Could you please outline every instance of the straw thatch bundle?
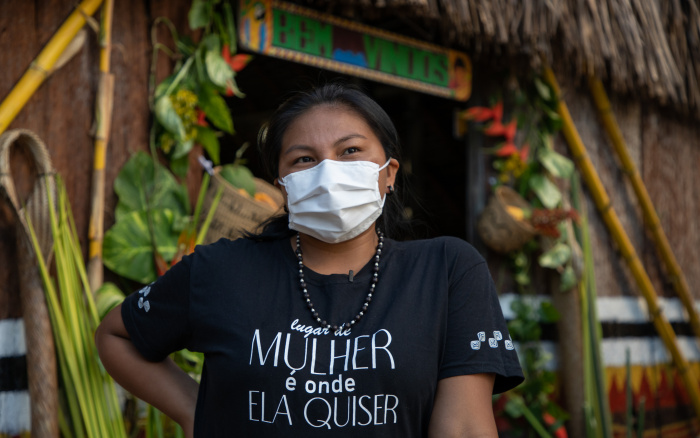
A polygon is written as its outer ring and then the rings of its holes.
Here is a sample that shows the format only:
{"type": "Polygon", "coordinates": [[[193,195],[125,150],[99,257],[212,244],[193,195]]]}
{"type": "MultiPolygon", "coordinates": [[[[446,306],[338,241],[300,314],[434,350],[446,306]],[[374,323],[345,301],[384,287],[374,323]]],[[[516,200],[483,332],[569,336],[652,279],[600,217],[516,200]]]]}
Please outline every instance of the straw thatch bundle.
{"type": "Polygon", "coordinates": [[[572,68],[578,76],[594,74],[607,81],[615,92],[640,94],[666,105],[670,105],[682,112],[700,118],[700,0],[344,0],[337,2],[326,0],[302,0],[302,2],[354,18],[376,19],[397,16],[422,28],[424,35],[433,35],[437,30],[441,36],[434,42],[464,48],[475,54],[525,55],[536,64],[542,54],[553,63],[572,68]]]}

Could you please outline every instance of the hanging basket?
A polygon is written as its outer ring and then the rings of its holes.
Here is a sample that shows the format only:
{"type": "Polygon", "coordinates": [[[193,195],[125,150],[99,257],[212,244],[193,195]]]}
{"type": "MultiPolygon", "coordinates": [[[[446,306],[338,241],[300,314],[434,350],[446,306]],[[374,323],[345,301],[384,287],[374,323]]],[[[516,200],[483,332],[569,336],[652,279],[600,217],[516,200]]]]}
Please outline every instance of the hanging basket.
{"type": "Polygon", "coordinates": [[[482,213],[477,224],[477,231],[483,242],[490,248],[499,253],[507,253],[519,249],[536,235],[535,230],[528,222],[514,218],[507,210],[507,205],[523,209],[529,209],[530,205],[514,190],[506,186],[498,186],[482,213]]]}
{"type": "Polygon", "coordinates": [[[282,194],[278,188],[259,178],[255,178],[256,192],[268,195],[275,202],[276,208],[265,202],[258,201],[246,194],[241,193],[237,188],[220,176],[220,167],[216,167],[203,203],[205,210],[209,209],[216,194],[220,187],[223,187],[223,194],[213,217],[203,243],[212,243],[223,237],[230,239],[235,239],[242,236],[246,232],[260,232],[259,226],[272,216],[282,212],[282,206],[284,202],[282,194]]]}

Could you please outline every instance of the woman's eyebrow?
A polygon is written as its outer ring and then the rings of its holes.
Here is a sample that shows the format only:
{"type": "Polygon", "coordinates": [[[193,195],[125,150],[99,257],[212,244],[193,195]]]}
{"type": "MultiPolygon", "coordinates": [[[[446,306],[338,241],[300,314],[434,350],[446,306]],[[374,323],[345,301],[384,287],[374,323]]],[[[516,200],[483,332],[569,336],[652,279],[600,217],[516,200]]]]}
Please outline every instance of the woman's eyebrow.
{"type": "Polygon", "coordinates": [[[342,137],[334,142],[334,146],[336,146],[348,140],[355,138],[359,138],[366,139],[366,137],[360,134],[350,134],[343,137],[342,137]]]}
{"type": "Polygon", "coordinates": [[[309,151],[314,149],[312,147],[307,145],[300,144],[298,145],[294,145],[289,147],[284,153],[286,155],[294,151],[301,150],[309,151]]]}

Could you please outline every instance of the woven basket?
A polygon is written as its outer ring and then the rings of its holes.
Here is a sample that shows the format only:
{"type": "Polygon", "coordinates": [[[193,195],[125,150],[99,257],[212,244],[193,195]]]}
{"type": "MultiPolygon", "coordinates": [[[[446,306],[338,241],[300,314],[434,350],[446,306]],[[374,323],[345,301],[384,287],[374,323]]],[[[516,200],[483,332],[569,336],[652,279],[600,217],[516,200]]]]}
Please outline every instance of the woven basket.
{"type": "Polygon", "coordinates": [[[516,219],[505,210],[508,205],[524,209],[530,208],[529,203],[510,187],[504,186],[499,186],[484,209],[477,224],[477,231],[483,242],[490,248],[499,253],[507,253],[519,249],[536,235],[535,229],[529,223],[516,219]]]}
{"type": "Polygon", "coordinates": [[[223,195],[213,217],[203,243],[212,243],[223,237],[230,239],[235,239],[241,236],[246,232],[258,232],[260,224],[272,216],[281,213],[284,201],[281,191],[273,185],[259,178],[255,178],[256,192],[265,193],[278,205],[274,208],[266,203],[258,201],[247,195],[240,193],[238,189],[219,175],[220,167],[214,169],[215,174],[212,178],[204,200],[205,211],[210,208],[219,187],[223,187],[223,195]]]}

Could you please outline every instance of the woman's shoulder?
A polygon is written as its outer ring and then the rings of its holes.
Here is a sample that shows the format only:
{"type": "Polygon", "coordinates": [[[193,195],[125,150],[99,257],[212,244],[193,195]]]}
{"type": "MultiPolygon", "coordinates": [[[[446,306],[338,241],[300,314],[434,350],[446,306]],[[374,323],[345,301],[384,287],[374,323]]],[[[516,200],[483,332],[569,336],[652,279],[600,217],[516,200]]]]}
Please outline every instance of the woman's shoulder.
{"type": "Polygon", "coordinates": [[[244,238],[240,238],[233,240],[226,238],[222,238],[214,242],[196,246],[194,256],[199,261],[203,261],[220,260],[224,258],[228,260],[237,259],[253,259],[260,255],[267,256],[272,252],[277,250],[280,246],[280,241],[268,241],[260,242],[244,238]]]}
{"type": "Polygon", "coordinates": [[[410,256],[415,256],[419,255],[432,258],[437,257],[442,258],[445,262],[452,263],[456,262],[467,267],[473,266],[485,262],[483,256],[477,251],[475,247],[468,242],[460,238],[451,236],[441,236],[435,238],[407,241],[393,242],[399,253],[402,252],[410,256]]]}

